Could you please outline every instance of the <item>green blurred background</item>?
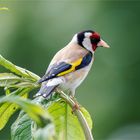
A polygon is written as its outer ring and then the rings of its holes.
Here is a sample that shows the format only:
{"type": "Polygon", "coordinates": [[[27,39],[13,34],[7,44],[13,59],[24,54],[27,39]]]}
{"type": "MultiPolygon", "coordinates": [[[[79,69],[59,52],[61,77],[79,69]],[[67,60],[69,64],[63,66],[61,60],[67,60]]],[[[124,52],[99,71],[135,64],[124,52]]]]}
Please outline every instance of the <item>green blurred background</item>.
{"type": "MultiPolygon", "coordinates": [[[[55,53],[70,41],[73,35],[77,32],[87,29],[95,30],[100,33],[102,37],[111,47],[110,49],[98,48],[95,54],[95,60],[94,65],[87,78],[77,91],[76,96],[78,100],[90,113],[94,122],[93,131],[95,140],[140,140],[140,63],[140,1],[128,0],[118,1],[92,0],[88,1],[88,0],[38,0],[6,0],[0,2],[0,7],[5,6],[9,8],[9,11],[0,11],[0,54],[19,66],[26,68],[41,76],[43,75],[51,59],[55,53]]],[[[10,122],[5,129],[0,132],[0,140],[10,140],[10,122]]],[[[11,122],[16,119],[13,116],[11,122]]]]}

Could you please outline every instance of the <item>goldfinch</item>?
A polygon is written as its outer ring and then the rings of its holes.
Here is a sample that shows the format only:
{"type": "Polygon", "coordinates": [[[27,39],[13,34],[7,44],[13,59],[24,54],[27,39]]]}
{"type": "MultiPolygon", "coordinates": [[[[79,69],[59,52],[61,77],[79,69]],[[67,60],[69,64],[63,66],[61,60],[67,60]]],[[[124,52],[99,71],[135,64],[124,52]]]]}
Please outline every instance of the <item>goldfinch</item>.
{"type": "Polygon", "coordinates": [[[109,46],[106,42],[101,39],[99,34],[96,32],[91,30],[88,30],[75,34],[69,44],[59,51],[56,54],[53,58],[49,65],[45,75],[37,82],[41,83],[41,87],[39,91],[36,95],[37,96],[42,96],[46,98],[50,97],[51,93],[58,87],[64,91],[67,91],[72,97],[73,95],[74,97],[76,88],[81,84],[86,77],[91,67],[94,60],[94,53],[98,46],[103,46],[101,47],[109,48],[109,46]]]}

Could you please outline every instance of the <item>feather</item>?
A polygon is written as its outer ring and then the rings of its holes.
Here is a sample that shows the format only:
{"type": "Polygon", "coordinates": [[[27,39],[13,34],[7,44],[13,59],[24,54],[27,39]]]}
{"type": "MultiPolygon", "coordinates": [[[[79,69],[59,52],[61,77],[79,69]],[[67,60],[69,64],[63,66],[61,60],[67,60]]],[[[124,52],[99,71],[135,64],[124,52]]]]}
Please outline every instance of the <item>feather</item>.
{"type": "Polygon", "coordinates": [[[45,81],[49,80],[58,76],[61,76],[59,74],[70,69],[71,69],[72,65],[70,64],[64,63],[66,62],[61,62],[60,64],[56,65],[55,65],[49,70],[47,74],[46,74],[37,82],[40,83],[41,83],[45,81]]]}
{"type": "Polygon", "coordinates": [[[36,97],[39,96],[43,96],[45,98],[49,98],[54,89],[58,86],[54,85],[56,86],[48,86],[45,85],[41,86],[41,87],[39,91],[36,95],[36,97]]]}
{"type": "Polygon", "coordinates": [[[52,79],[47,82],[47,86],[56,86],[65,82],[65,79],[62,77],[57,77],[59,78],[54,78],[52,79]]]}
{"type": "Polygon", "coordinates": [[[71,63],[62,62],[59,64],[55,65],[52,67],[51,68],[38,82],[39,83],[43,83],[41,82],[47,81],[51,79],[59,77],[67,74],[79,69],[86,67],[91,62],[92,58],[92,53],[90,52],[86,54],[83,58],[79,58],[79,59],[71,63]]]}

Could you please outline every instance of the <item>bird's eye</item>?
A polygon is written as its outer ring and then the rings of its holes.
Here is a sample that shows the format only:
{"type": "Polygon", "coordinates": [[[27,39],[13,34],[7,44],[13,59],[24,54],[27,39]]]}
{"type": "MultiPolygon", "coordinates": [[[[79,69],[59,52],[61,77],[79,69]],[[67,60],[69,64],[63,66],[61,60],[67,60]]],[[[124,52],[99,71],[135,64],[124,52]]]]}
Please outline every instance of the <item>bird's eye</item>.
{"type": "Polygon", "coordinates": [[[100,40],[101,39],[94,38],[90,38],[92,44],[97,44],[100,40]]]}

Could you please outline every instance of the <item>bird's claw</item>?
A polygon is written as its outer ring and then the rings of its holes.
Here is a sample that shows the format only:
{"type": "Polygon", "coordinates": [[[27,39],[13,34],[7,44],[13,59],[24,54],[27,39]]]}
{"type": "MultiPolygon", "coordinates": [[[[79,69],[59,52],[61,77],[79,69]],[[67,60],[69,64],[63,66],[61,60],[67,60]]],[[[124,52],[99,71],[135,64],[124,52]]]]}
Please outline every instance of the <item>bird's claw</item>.
{"type": "Polygon", "coordinates": [[[81,106],[77,103],[75,103],[75,104],[72,108],[72,113],[73,115],[76,110],[80,110],[81,106]]]}

